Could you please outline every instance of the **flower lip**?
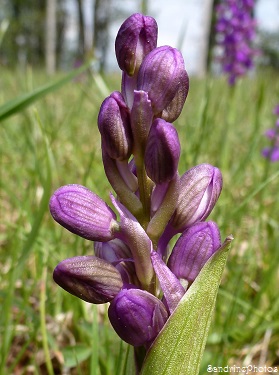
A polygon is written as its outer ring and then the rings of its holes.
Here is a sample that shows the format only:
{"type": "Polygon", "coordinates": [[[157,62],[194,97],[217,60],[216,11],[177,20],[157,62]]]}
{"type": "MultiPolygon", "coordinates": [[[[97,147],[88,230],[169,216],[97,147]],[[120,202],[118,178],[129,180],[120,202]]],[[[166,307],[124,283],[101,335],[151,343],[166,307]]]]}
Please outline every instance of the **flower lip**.
{"type": "Polygon", "coordinates": [[[114,238],[114,232],[117,228],[116,215],[108,205],[99,197],[84,186],[75,184],[69,184],[61,187],[55,191],[50,200],[49,207],[51,213],[55,221],[73,233],[78,235],[86,239],[94,241],[107,241],[114,238]]]}

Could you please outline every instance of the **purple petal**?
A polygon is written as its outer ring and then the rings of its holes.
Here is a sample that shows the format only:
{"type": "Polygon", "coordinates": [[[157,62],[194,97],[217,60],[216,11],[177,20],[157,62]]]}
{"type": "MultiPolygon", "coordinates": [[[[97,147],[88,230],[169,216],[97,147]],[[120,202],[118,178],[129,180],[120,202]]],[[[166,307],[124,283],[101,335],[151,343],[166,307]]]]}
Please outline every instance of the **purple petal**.
{"type": "Polygon", "coordinates": [[[49,207],[54,220],[73,233],[92,241],[107,241],[114,238],[114,232],[118,227],[115,213],[110,208],[102,199],[85,187],[80,185],[73,184],[63,186],[56,190],[50,200],[49,207]]]}

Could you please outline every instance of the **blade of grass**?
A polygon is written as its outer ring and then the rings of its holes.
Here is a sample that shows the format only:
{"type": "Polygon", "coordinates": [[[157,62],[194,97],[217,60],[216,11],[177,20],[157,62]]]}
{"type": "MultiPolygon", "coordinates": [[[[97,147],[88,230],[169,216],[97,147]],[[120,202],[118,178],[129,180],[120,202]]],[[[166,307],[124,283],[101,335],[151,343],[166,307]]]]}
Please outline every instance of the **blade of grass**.
{"type": "Polygon", "coordinates": [[[12,340],[14,327],[13,328],[12,315],[12,308],[14,297],[15,286],[16,278],[16,268],[12,266],[16,263],[16,254],[14,251],[12,254],[12,262],[11,271],[10,271],[7,279],[9,287],[5,296],[4,302],[1,308],[1,325],[3,328],[3,333],[1,336],[2,341],[0,347],[0,375],[6,375],[6,364],[7,358],[9,354],[9,350],[10,344],[12,340]]]}
{"type": "Polygon", "coordinates": [[[43,346],[44,354],[47,370],[49,375],[54,375],[54,370],[52,364],[49,347],[48,342],[47,334],[46,321],[46,290],[47,272],[47,268],[46,265],[43,269],[41,284],[40,289],[40,322],[42,337],[42,342],[43,346]]]}
{"type": "Polygon", "coordinates": [[[93,314],[92,327],[92,334],[91,341],[92,353],[90,363],[90,375],[98,375],[99,359],[99,343],[98,322],[98,312],[97,307],[98,306],[92,305],[93,314]]]}
{"type": "Polygon", "coordinates": [[[90,62],[77,69],[74,70],[61,79],[56,80],[40,87],[29,93],[24,94],[3,104],[0,108],[0,122],[9,117],[23,110],[28,107],[28,106],[42,97],[60,88],[69,82],[88,68],[91,63],[90,62]]]}
{"type": "Polygon", "coordinates": [[[250,192],[242,202],[242,203],[237,206],[232,212],[232,216],[234,215],[243,209],[253,198],[253,197],[266,187],[266,186],[277,178],[279,177],[279,171],[277,171],[267,179],[250,192]]]}
{"type": "Polygon", "coordinates": [[[44,141],[46,159],[46,163],[45,167],[46,171],[46,177],[42,183],[43,189],[43,193],[37,213],[34,215],[34,219],[31,231],[28,236],[26,241],[23,247],[18,263],[17,267],[18,273],[22,269],[32,249],[38,235],[44,216],[48,209],[48,205],[51,193],[52,170],[51,163],[52,156],[51,151],[48,140],[43,130],[38,114],[36,114],[37,120],[38,125],[42,134],[44,141]]]}

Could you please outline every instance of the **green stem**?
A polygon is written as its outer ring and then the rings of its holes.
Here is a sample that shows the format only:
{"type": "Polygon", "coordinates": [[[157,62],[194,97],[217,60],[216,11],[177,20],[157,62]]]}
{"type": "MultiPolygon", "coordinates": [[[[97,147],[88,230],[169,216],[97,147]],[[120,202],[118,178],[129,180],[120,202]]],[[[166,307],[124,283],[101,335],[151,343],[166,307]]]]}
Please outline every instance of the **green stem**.
{"type": "Polygon", "coordinates": [[[134,141],[133,153],[136,167],[140,198],[143,208],[143,218],[140,222],[144,229],[146,229],[150,219],[150,205],[152,183],[145,172],[144,159],[145,148],[149,131],[153,120],[153,113],[151,103],[146,92],[142,91],[135,91],[134,96],[134,103],[131,112],[131,125],[134,141]]]}
{"type": "Polygon", "coordinates": [[[118,196],[120,201],[126,206],[135,217],[139,220],[142,216],[142,205],[136,195],[131,190],[127,185],[123,179],[117,167],[116,161],[111,158],[103,151],[103,162],[105,170],[106,175],[111,185],[118,196]]]}
{"type": "Polygon", "coordinates": [[[151,182],[146,173],[144,164],[142,154],[141,152],[137,152],[134,154],[137,173],[139,190],[140,200],[142,204],[143,208],[143,218],[141,224],[142,225],[145,230],[150,220],[151,192],[151,182]]]}
{"type": "Polygon", "coordinates": [[[179,193],[180,182],[178,172],[175,177],[169,183],[164,197],[159,207],[154,215],[150,221],[146,231],[148,235],[152,241],[154,250],[158,249],[157,248],[159,239],[163,233],[170,219],[174,212],[176,205],[179,193]]]}

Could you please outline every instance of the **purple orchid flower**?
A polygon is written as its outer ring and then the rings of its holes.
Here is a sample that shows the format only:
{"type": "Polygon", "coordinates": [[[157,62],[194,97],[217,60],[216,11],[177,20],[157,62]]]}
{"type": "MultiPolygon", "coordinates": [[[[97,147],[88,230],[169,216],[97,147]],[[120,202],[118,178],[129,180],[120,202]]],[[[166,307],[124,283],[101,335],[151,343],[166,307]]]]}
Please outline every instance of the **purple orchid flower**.
{"type": "MultiPolygon", "coordinates": [[[[116,38],[115,47],[117,61],[122,72],[121,92],[115,91],[102,102],[98,118],[98,127],[101,135],[103,163],[106,175],[115,193],[110,195],[113,208],[86,187],[74,184],[63,186],[54,192],[49,205],[53,219],[71,232],[94,243],[94,255],[78,256],[62,260],[55,269],[53,276],[56,283],[70,293],[89,303],[110,303],[108,313],[111,324],[121,339],[136,347],[140,346],[148,350],[187,291],[187,284],[193,282],[208,259],[220,246],[220,234],[216,223],[204,221],[214,208],[222,189],[222,175],[218,168],[206,163],[191,168],[180,177],[178,170],[181,149],[178,133],[173,123],[180,115],[189,90],[189,80],[181,53],[176,49],[169,46],[157,47],[157,24],[153,18],[136,13],[127,19],[120,28],[116,38]],[[168,249],[172,235],[182,233],[174,247],[167,262],[168,249]]],[[[238,53],[239,60],[244,61],[245,55],[238,53]]]]}
{"type": "Polygon", "coordinates": [[[221,63],[223,72],[228,75],[228,83],[233,86],[238,78],[253,68],[253,62],[254,58],[259,52],[254,48],[253,43],[256,33],[256,23],[253,17],[254,0],[247,1],[245,0],[223,0],[217,5],[216,9],[217,19],[215,27],[217,37],[217,44],[221,52],[221,56],[217,56],[220,63],[221,63]]]}

